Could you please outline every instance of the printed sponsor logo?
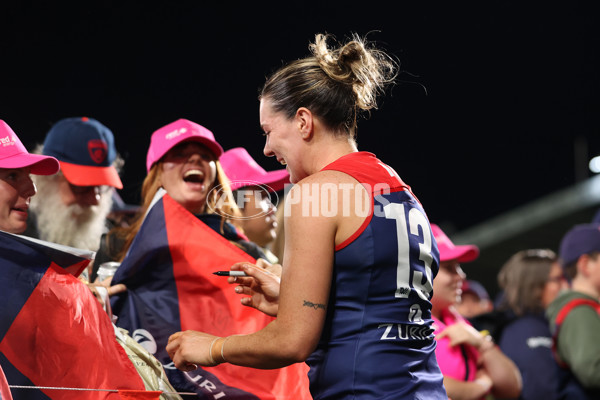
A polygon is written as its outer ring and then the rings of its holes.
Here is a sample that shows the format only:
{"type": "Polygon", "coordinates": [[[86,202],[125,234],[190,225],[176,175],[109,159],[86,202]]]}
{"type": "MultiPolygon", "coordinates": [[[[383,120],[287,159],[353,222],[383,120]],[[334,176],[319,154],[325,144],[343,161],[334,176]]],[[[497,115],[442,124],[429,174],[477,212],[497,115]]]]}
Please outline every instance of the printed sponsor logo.
{"type": "Polygon", "coordinates": [[[379,340],[434,340],[433,330],[430,326],[422,325],[396,324],[381,324],[377,327],[384,330],[379,340]]]}
{"type": "MultiPolygon", "coordinates": [[[[183,373],[187,380],[196,384],[198,388],[212,395],[214,399],[219,399],[224,397],[227,395],[222,391],[220,390],[214,382],[207,378],[202,375],[203,371],[202,369],[186,372],[183,373]]],[[[163,364],[163,368],[166,370],[177,370],[173,361],[167,364],[163,364]]]]}
{"type": "Polygon", "coordinates": [[[187,379],[193,382],[201,389],[208,392],[212,395],[214,399],[218,399],[222,398],[227,395],[217,387],[214,382],[200,374],[201,370],[195,370],[197,371],[186,372],[184,373],[187,379]]]}
{"type": "Polygon", "coordinates": [[[187,132],[187,128],[181,128],[170,132],[165,135],[165,139],[169,139],[167,140],[173,139],[187,132]]]}
{"type": "Polygon", "coordinates": [[[1,143],[3,147],[14,145],[15,145],[16,141],[10,136],[6,136],[5,138],[0,138],[0,145],[1,143]]]}
{"type": "Polygon", "coordinates": [[[543,337],[539,336],[541,337],[531,337],[527,339],[527,346],[530,348],[544,347],[551,348],[552,346],[552,338],[550,337],[543,337]]]}
{"type": "Polygon", "coordinates": [[[138,329],[133,332],[132,338],[151,354],[156,354],[157,350],[157,345],[155,340],[151,334],[147,330],[143,329],[138,329]]]}

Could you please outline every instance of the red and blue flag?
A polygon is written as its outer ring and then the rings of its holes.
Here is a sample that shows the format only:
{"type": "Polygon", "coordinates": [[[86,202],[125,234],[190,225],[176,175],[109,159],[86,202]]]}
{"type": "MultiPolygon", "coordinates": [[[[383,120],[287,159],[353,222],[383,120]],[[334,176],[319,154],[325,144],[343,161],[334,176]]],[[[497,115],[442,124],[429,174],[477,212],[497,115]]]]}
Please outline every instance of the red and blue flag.
{"type": "MultiPolygon", "coordinates": [[[[46,245],[42,242],[0,231],[0,264],[3,270],[0,285],[0,364],[15,400],[22,399],[111,399],[116,400],[121,398],[117,390],[145,391],[144,384],[126,353],[116,339],[112,322],[87,286],[76,277],[89,263],[90,259],[46,245]]],[[[5,393],[1,390],[3,400],[5,393]]]]}
{"type": "Polygon", "coordinates": [[[250,399],[297,400],[310,399],[306,363],[295,364],[282,369],[264,370],[237,366],[225,363],[215,367],[204,367],[192,372],[182,372],[175,368],[165,349],[170,335],[180,330],[197,330],[220,336],[251,333],[261,329],[274,319],[254,309],[241,306],[239,297],[225,278],[213,275],[216,270],[228,270],[233,263],[243,261],[256,262],[253,258],[186,210],[163,191],[158,194],[127,254],[113,279],[113,284],[124,283],[129,290],[112,298],[112,311],[118,318],[117,325],[128,330],[131,336],[162,362],[171,383],[178,391],[197,392],[200,399],[250,399]]]}

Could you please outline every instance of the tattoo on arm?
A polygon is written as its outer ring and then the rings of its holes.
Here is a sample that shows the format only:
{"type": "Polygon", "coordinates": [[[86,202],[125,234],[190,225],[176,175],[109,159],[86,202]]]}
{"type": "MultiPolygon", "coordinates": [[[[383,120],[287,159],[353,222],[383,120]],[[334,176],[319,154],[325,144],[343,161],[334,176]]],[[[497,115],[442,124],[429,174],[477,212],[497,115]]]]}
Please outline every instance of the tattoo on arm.
{"type": "Polygon", "coordinates": [[[307,307],[311,307],[315,309],[316,310],[320,308],[325,310],[326,307],[325,304],[317,304],[304,300],[304,302],[303,306],[307,307]]]}

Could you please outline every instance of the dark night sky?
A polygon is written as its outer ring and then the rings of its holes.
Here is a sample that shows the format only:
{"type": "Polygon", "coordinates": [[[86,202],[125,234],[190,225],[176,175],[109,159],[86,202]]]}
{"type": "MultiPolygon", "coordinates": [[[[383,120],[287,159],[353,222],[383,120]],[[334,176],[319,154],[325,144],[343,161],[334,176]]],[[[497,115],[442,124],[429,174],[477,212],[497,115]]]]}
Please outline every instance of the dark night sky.
{"type": "Polygon", "coordinates": [[[527,202],[573,184],[580,177],[588,177],[587,157],[600,154],[599,118],[600,95],[599,68],[600,30],[595,2],[525,2],[521,1],[441,2],[436,6],[409,3],[382,7],[364,3],[361,7],[335,6],[322,0],[317,8],[306,3],[259,9],[247,2],[240,6],[224,1],[222,6],[207,6],[201,2],[165,2],[154,6],[105,1],[99,6],[76,9],[49,3],[22,2],[2,7],[0,29],[0,117],[12,127],[30,150],[43,139],[51,124],[64,117],[84,115],[98,119],[114,131],[119,152],[126,159],[121,196],[135,204],[145,171],[145,156],[152,131],[182,116],[210,128],[225,149],[244,145],[266,170],[280,168],[275,161],[262,156],[263,139],[259,128],[257,93],[266,76],[285,61],[307,55],[307,46],[316,33],[329,32],[341,39],[353,31],[365,35],[399,58],[403,73],[370,119],[359,122],[359,149],[373,152],[396,169],[421,200],[432,221],[459,231],[527,202]],[[575,157],[575,142],[584,144],[581,157],[575,157]],[[582,171],[575,168],[576,162],[583,163],[582,171]]]}

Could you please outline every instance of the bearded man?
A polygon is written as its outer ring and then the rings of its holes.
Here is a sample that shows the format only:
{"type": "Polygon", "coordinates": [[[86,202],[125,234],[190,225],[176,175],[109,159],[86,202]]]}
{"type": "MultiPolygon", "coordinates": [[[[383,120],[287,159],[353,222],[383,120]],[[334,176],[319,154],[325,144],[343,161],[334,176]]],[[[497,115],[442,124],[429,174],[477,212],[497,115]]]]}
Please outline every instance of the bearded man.
{"type": "Polygon", "coordinates": [[[60,161],[61,172],[52,176],[34,177],[38,195],[33,198],[30,205],[30,219],[26,235],[55,243],[88,250],[97,251],[102,233],[107,232],[107,217],[112,208],[114,191],[123,187],[117,168],[123,164],[116,151],[113,132],[95,119],[84,117],[76,117],[63,119],[54,124],[47,134],[44,143],[36,149],[37,153],[53,156],[60,161]]]}

